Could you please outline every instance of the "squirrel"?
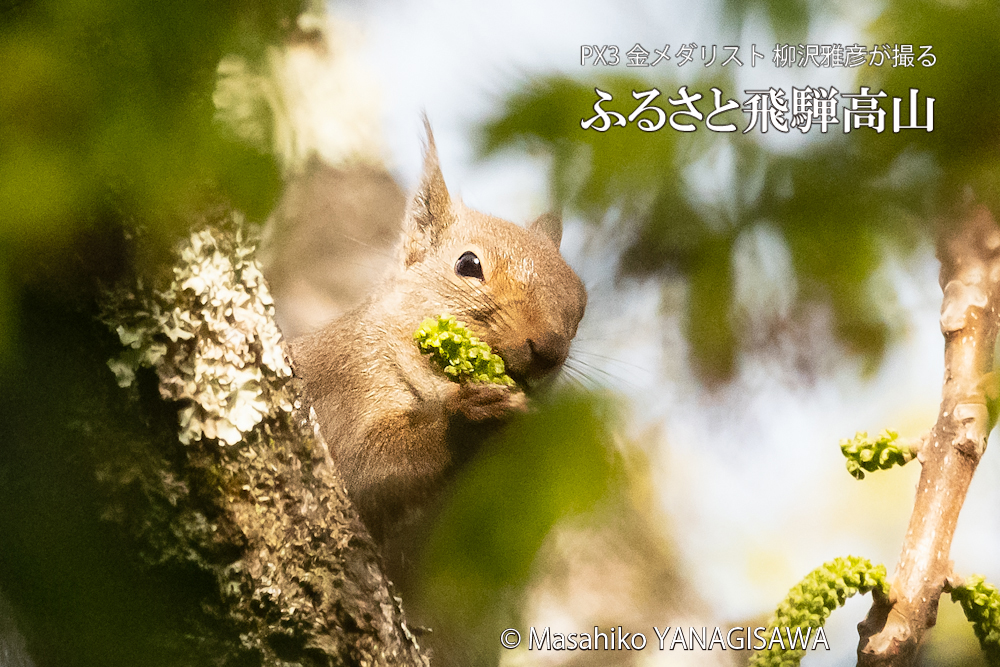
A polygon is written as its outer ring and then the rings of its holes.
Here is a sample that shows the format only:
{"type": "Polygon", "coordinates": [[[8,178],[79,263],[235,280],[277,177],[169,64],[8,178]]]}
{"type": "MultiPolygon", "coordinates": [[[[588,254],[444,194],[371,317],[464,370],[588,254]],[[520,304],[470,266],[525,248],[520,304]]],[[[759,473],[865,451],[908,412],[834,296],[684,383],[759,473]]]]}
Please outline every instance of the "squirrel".
{"type": "Polygon", "coordinates": [[[348,493],[372,536],[381,543],[414,511],[431,500],[454,465],[471,455],[477,440],[514,412],[526,410],[525,390],[560,368],[566,359],[588,299],[583,284],[560,255],[561,218],[547,213],[525,227],[471,209],[450,197],[442,175],[430,126],[424,119],[427,140],[421,182],[404,215],[399,256],[389,278],[361,305],[315,332],[290,341],[295,373],[304,379],[306,396],[315,410],[323,436],[331,445],[348,493]],[[450,380],[419,349],[413,335],[424,319],[449,312],[500,355],[517,386],[450,380]]]}

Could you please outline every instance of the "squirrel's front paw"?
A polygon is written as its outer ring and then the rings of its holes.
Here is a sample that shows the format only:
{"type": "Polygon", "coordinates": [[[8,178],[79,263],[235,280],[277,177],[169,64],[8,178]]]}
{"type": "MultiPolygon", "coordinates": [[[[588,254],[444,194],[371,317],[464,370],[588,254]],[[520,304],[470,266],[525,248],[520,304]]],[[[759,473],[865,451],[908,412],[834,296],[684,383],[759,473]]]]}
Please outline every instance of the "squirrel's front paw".
{"type": "Polygon", "coordinates": [[[505,385],[489,383],[469,382],[463,382],[458,387],[458,391],[454,401],[458,411],[471,421],[480,421],[499,418],[503,417],[514,411],[525,411],[527,407],[527,399],[522,391],[505,385]]]}

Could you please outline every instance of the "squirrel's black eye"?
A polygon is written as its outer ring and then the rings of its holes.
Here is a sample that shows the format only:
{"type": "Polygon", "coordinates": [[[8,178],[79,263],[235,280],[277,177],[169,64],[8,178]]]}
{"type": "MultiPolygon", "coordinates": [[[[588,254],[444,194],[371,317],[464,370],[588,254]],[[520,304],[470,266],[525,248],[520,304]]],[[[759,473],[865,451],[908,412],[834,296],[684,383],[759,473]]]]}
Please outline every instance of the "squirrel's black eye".
{"type": "Polygon", "coordinates": [[[484,276],[479,258],[472,251],[467,251],[459,257],[456,263],[455,268],[457,275],[465,277],[475,278],[480,280],[484,280],[484,276]]]}

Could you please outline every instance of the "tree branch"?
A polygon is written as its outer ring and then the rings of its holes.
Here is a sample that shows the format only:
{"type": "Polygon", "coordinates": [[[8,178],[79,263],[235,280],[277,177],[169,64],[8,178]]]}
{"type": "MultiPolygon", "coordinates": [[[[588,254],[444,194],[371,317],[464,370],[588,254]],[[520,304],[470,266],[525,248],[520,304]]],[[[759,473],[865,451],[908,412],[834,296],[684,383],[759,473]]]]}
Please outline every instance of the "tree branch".
{"type": "Polygon", "coordinates": [[[987,409],[987,391],[992,388],[994,347],[998,330],[998,299],[1000,295],[1000,233],[989,210],[979,205],[965,211],[958,227],[939,244],[940,280],[944,293],[940,322],[945,342],[945,372],[939,417],[919,455],[922,466],[914,507],[888,599],[875,599],[867,618],[859,626],[858,664],[862,666],[884,665],[899,666],[912,665],[925,632],[935,624],[939,599],[951,571],[950,549],[958,517],[974,473],[986,447],[990,421],[987,409]]]}

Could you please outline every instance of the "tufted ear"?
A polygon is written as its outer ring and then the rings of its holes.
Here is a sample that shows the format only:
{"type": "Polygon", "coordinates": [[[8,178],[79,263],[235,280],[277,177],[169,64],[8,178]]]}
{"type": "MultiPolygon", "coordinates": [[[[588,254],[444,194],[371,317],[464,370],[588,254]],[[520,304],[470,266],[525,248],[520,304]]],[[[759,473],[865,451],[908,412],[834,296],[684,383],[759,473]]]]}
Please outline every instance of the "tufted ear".
{"type": "Polygon", "coordinates": [[[562,221],[561,214],[549,212],[540,216],[528,226],[532,230],[547,236],[559,248],[562,234],[562,221]]]}
{"type": "Polygon", "coordinates": [[[406,267],[419,261],[438,244],[443,233],[454,220],[450,198],[440,168],[435,144],[429,122],[424,115],[424,122],[427,139],[422,178],[418,189],[410,203],[404,220],[403,239],[403,260],[406,267]]]}

